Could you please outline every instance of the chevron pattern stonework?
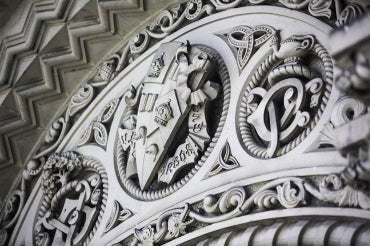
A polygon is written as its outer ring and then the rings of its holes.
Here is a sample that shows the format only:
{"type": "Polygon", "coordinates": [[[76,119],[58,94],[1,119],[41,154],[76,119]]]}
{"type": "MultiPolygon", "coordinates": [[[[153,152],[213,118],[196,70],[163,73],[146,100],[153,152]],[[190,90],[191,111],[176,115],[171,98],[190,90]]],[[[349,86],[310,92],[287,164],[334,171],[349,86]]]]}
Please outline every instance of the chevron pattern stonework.
{"type": "Polygon", "coordinates": [[[139,28],[145,20],[174,1],[112,0],[49,0],[15,1],[2,0],[0,6],[0,153],[0,201],[4,200],[13,182],[21,172],[22,168],[32,156],[35,151],[44,140],[45,131],[53,120],[64,108],[65,104],[80,86],[96,73],[96,69],[105,56],[125,41],[134,28],[139,28]]]}

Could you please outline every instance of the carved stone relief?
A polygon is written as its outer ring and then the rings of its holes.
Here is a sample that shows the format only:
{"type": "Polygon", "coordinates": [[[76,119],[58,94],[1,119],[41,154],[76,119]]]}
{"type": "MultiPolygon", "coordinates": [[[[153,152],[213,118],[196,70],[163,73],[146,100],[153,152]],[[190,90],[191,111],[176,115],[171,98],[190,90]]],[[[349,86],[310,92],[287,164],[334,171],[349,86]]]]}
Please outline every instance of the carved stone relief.
{"type": "Polygon", "coordinates": [[[193,46],[189,44],[169,43],[161,46],[157,52],[150,67],[148,74],[139,88],[132,88],[124,94],[124,98],[127,108],[122,118],[122,127],[118,130],[119,140],[117,148],[117,161],[120,177],[125,189],[135,197],[141,199],[156,199],[166,196],[186,183],[207,158],[222,128],[228,106],[229,90],[229,80],[227,71],[217,53],[209,48],[193,46]],[[213,111],[213,117],[208,112],[211,107],[213,111]]]}
{"type": "Polygon", "coordinates": [[[1,246],[6,245],[7,242],[10,236],[11,229],[15,226],[22,210],[25,202],[25,182],[21,180],[20,188],[13,191],[10,195],[10,197],[6,202],[4,210],[0,215],[0,244],[1,246]]]}
{"type": "Polygon", "coordinates": [[[42,177],[42,188],[44,193],[44,197],[39,212],[37,221],[35,225],[35,244],[44,246],[51,245],[87,245],[93,236],[98,227],[105,209],[108,186],[107,174],[99,162],[74,152],[66,152],[59,154],[53,154],[46,162],[43,168],[42,177]]]}
{"type": "Polygon", "coordinates": [[[120,223],[124,222],[126,220],[132,216],[133,214],[129,209],[123,208],[122,207],[118,201],[114,201],[114,205],[113,210],[106,226],[104,230],[104,232],[108,232],[120,223]]]}
{"type": "Polygon", "coordinates": [[[334,147],[335,143],[335,129],[346,123],[350,122],[351,120],[356,119],[365,114],[366,114],[367,110],[366,106],[358,100],[354,98],[346,96],[341,96],[335,104],[332,110],[332,114],[331,115],[330,120],[325,126],[323,130],[321,131],[319,145],[321,146],[334,147]]]}
{"type": "Polygon", "coordinates": [[[226,142],[222,149],[222,150],[219,154],[217,162],[214,165],[208,174],[208,176],[211,176],[216,175],[221,172],[233,169],[239,167],[240,165],[237,159],[232,155],[229,143],[227,142],[226,142]]]}
{"type": "MultiPolygon", "coordinates": [[[[283,29],[261,17],[253,23],[233,22],[241,12],[232,12],[236,16],[223,15],[229,25],[218,30],[212,30],[212,19],[189,29],[179,36],[168,36],[177,30],[206,16],[237,7],[268,3],[275,6],[268,14],[280,12],[302,16],[308,22],[314,18],[297,11],[319,16],[332,26],[346,24],[353,16],[362,13],[362,8],[353,3],[336,11],[337,19],[331,17],[338,1],[257,1],[191,0],[172,9],[164,11],[149,25],[129,42],[120,53],[113,55],[99,67],[96,76],[73,97],[63,115],[53,124],[45,140],[45,144],[30,162],[14,195],[7,203],[7,210],[0,218],[0,242],[6,242],[25,202],[24,184],[41,174],[41,191],[33,192],[43,199],[29,206],[38,211],[31,242],[37,245],[152,245],[211,244],[226,238],[231,246],[234,239],[247,240],[245,235],[254,234],[247,239],[252,243],[264,245],[258,238],[265,237],[275,243],[290,244],[321,242],[335,245],[337,232],[349,233],[346,229],[353,231],[353,242],[366,243],[370,217],[367,212],[370,207],[369,183],[368,136],[351,136],[349,126],[368,130],[368,108],[357,100],[358,94],[351,94],[353,98],[339,95],[332,87],[335,69],[322,30],[310,32],[283,29]],[[348,161],[331,153],[327,159],[318,161],[322,153],[306,153],[301,148],[307,138],[311,143],[339,150],[348,161]],[[207,26],[206,30],[221,50],[199,38],[193,43],[183,42],[193,30],[207,26]],[[318,229],[326,226],[327,232],[314,236],[318,229]],[[277,157],[291,163],[279,169],[281,163],[277,157]],[[160,40],[167,37],[167,41],[156,45],[153,39],[160,40]],[[340,131],[348,133],[343,141],[339,136],[340,131]],[[352,212],[356,214],[353,224],[349,224],[352,212]],[[303,166],[298,157],[308,157],[303,166]],[[224,42],[219,37],[220,32],[225,35],[224,42]],[[77,150],[54,154],[67,149],[77,150]],[[283,7],[296,10],[284,12],[283,7]],[[102,93],[97,100],[93,100],[98,93],[102,93]],[[335,211],[326,216],[326,211],[335,211]]],[[[342,75],[352,84],[348,88],[364,91],[360,100],[366,104],[367,61],[358,55],[350,76],[344,71],[342,75]]],[[[19,222],[18,234],[26,226],[19,222]]],[[[253,6],[258,14],[263,8],[253,6]]]]}
{"type": "Polygon", "coordinates": [[[227,35],[228,40],[231,46],[237,48],[237,60],[239,68],[242,69],[244,68],[255,49],[259,47],[263,44],[274,35],[276,35],[276,31],[272,27],[265,25],[252,27],[246,26],[239,26],[232,29],[227,35]]]}
{"type": "Polygon", "coordinates": [[[238,246],[242,244],[251,245],[268,245],[272,244],[283,245],[311,245],[314,243],[331,246],[335,246],[339,244],[346,245],[356,245],[367,244],[366,234],[370,233],[369,224],[364,220],[358,220],[348,219],[338,220],[334,217],[325,216],[325,218],[315,218],[305,219],[289,218],[286,220],[277,220],[264,221],[259,225],[250,224],[242,229],[227,230],[223,230],[221,235],[216,235],[208,234],[206,239],[199,241],[199,239],[193,240],[195,246],[213,245],[238,246]],[[315,238],[314,242],[311,240],[315,238]],[[270,233],[264,233],[268,231],[270,233]]]}
{"type": "MultiPolygon", "coordinates": [[[[339,180],[333,176],[323,177],[319,187],[319,191],[316,187],[316,180],[305,179],[294,177],[289,177],[273,180],[257,187],[260,188],[250,187],[234,187],[220,194],[214,194],[208,195],[200,202],[192,204],[185,204],[185,207],[171,209],[161,214],[156,220],[144,227],[136,230],[133,235],[122,242],[123,245],[159,245],[177,238],[192,231],[197,230],[210,224],[216,223],[228,220],[232,218],[258,213],[270,210],[292,209],[307,206],[312,202],[315,197],[324,202],[330,203],[321,203],[322,206],[330,206],[334,203],[342,207],[360,207],[365,209],[369,209],[369,198],[363,193],[352,193],[348,190],[339,190],[339,180]],[[334,190],[330,192],[328,191],[330,185],[334,185],[334,190]]],[[[322,240],[318,236],[316,240],[322,240]]]]}
{"type": "Polygon", "coordinates": [[[115,99],[106,105],[102,111],[94,120],[88,127],[82,135],[78,144],[80,146],[84,145],[90,142],[94,139],[96,143],[100,146],[105,147],[107,143],[108,139],[109,131],[110,126],[109,125],[111,122],[120,100],[119,99],[115,99]]]}
{"type": "Polygon", "coordinates": [[[333,75],[333,66],[330,56],[323,46],[315,40],[314,36],[310,35],[300,36],[293,36],[280,42],[277,34],[272,41],[273,53],[266,58],[258,67],[253,75],[246,81],[247,87],[243,94],[239,116],[240,131],[245,147],[249,153],[259,158],[271,158],[283,155],[296,147],[311,131],[319,120],[325,108],[331,92],[333,75]]]}

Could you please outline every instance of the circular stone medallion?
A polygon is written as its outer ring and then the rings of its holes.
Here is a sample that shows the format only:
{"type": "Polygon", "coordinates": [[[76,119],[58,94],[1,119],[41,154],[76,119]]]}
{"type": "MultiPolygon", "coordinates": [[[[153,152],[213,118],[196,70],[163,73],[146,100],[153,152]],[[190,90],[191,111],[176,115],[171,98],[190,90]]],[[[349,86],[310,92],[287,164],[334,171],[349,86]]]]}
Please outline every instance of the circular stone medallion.
{"type": "Polygon", "coordinates": [[[242,95],[240,110],[237,120],[240,127],[240,133],[246,150],[253,156],[264,159],[277,157],[285,154],[293,149],[305,139],[315,126],[323,113],[329,98],[332,86],[333,66],[330,56],[324,47],[317,41],[313,35],[293,36],[280,42],[276,33],[272,43],[273,52],[262,62],[258,66],[246,82],[247,86],[242,95]]]}
{"type": "Polygon", "coordinates": [[[217,53],[209,48],[202,46],[193,46],[176,42],[171,42],[160,46],[141,85],[137,88],[133,87],[125,93],[123,97],[126,105],[121,121],[121,126],[118,130],[116,145],[116,157],[117,167],[121,182],[126,191],[134,197],[141,200],[154,200],[167,196],[182,187],[196,172],[203,164],[212,150],[219,136],[224,124],[229,102],[230,91],[229,76],[225,66],[217,53]]]}

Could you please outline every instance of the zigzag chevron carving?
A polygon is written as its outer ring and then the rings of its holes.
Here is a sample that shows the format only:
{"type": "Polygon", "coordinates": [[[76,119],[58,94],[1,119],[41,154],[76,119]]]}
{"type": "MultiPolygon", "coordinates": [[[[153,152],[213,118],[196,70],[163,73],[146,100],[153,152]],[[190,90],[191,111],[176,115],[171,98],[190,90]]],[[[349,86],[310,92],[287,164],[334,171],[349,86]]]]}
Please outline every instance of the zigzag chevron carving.
{"type": "MultiPolygon", "coordinates": [[[[41,140],[41,136],[51,120],[57,115],[60,108],[73,91],[88,78],[104,55],[117,45],[121,43],[128,32],[123,25],[118,25],[121,14],[131,13],[124,18],[137,26],[153,13],[153,7],[150,13],[144,11],[143,0],[77,0],[73,1],[65,0],[42,0],[40,1],[25,1],[15,10],[23,12],[13,14],[22,17],[14,23],[8,23],[0,29],[0,167],[2,171],[0,177],[0,185],[9,185],[18,173],[21,166],[41,140]]],[[[162,8],[166,3],[156,3],[155,8],[162,8]]],[[[0,199],[5,196],[0,191],[0,199]]],[[[6,192],[7,188],[1,191],[6,192]]]]}

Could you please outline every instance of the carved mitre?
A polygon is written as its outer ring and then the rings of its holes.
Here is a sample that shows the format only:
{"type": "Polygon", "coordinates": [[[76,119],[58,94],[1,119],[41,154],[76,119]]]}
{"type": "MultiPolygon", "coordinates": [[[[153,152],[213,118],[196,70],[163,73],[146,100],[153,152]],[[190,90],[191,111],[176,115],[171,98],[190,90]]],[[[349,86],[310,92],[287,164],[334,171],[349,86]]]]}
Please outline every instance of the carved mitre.
{"type": "MultiPolygon", "coordinates": [[[[119,130],[120,142],[122,150],[127,156],[124,181],[135,183],[137,179],[141,191],[148,190],[155,182],[157,187],[169,185],[175,182],[178,176],[185,175],[180,171],[188,166],[195,164],[211,139],[208,124],[206,117],[206,106],[216,101],[220,90],[220,75],[215,73],[211,79],[211,73],[216,65],[215,58],[215,53],[204,47],[196,47],[176,42],[171,42],[160,46],[149,68],[148,73],[140,87],[130,90],[125,99],[130,115],[124,115],[124,118],[135,119],[134,124],[128,124],[119,130]]],[[[221,113],[220,108],[215,111],[221,113]]]]}

